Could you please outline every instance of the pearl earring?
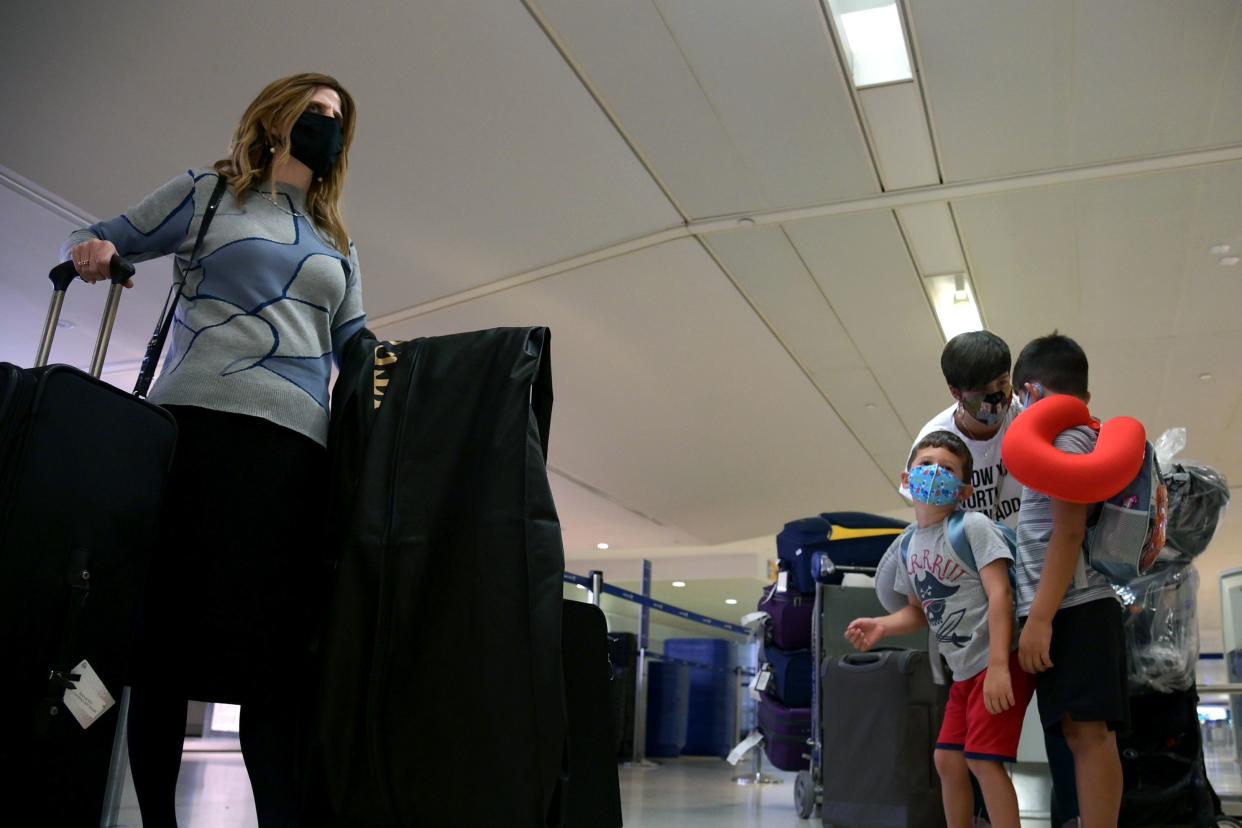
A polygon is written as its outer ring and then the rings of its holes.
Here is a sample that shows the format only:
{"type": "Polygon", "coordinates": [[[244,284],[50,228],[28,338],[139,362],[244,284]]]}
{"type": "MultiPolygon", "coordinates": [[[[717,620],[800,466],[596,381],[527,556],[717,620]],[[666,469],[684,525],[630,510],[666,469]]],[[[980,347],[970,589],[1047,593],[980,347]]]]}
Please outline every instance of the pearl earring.
{"type": "Polygon", "coordinates": [[[269,153],[275,154],[275,150],[274,146],[269,146],[269,153]]]}

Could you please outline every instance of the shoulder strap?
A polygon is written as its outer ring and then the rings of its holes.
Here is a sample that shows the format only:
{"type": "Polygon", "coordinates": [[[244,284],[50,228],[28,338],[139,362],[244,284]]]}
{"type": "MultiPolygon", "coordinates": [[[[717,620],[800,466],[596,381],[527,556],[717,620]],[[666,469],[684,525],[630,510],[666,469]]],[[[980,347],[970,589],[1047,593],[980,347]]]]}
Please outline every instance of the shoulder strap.
{"type": "Polygon", "coordinates": [[[964,522],[966,513],[962,511],[956,511],[947,518],[947,535],[951,546],[961,561],[973,572],[977,574],[978,570],[970,543],[965,531],[964,522]]]}
{"type": "Polygon", "coordinates": [[[908,552],[910,543],[915,530],[916,524],[912,523],[903,531],[900,537],[900,555],[903,568],[908,568],[908,552]]]}
{"type": "MultiPolygon", "coordinates": [[[[152,380],[155,368],[172,324],[185,277],[172,285],[161,318],[149,340],[134,390],[135,395],[145,398],[152,380]]],[[[193,267],[198,258],[205,236],[218,207],[228,183],[227,178],[222,174],[217,173],[217,180],[203,215],[189,261],[189,266],[184,273],[193,267]]]]}

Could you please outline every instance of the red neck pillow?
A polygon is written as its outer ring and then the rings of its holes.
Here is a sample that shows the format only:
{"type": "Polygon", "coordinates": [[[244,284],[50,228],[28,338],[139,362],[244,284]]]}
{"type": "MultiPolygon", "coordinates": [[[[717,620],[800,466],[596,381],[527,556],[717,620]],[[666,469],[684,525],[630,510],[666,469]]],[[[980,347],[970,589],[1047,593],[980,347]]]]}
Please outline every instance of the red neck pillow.
{"type": "Polygon", "coordinates": [[[1099,435],[1095,448],[1089,455],[1066,454],[1055,447],[1054,442],[1061,433],[1073,427],[1095,423],[1085,403],[1075,397],[1059,394],[1041,400],[1022,412],[1009,427],[1002,445],[1002,458],[1008,472],[1027,487],[1063,501],[1088,504],[1102,502],[1121,492],[1138,474],[1143,463],[1146,441],[1145,428],[1138,420],[1128,417],[1116,417],[1098,427],[1099,435]]]}

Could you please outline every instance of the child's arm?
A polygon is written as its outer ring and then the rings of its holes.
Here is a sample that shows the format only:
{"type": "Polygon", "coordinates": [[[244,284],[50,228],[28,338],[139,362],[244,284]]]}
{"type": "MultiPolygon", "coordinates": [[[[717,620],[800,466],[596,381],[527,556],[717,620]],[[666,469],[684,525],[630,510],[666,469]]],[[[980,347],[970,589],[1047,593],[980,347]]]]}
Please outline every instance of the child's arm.
{"type": "Polygon", "coordinates": [[[1043,672],[1053,666],[1049,654],[1052,632],[1051,623],[1075,574],[1085,537],[1089,505],[1073,503],[1053,498],[1051,502],[1053,526],[1039,583],[1029,616],[1021,634],[1019,645],[1019,662],[1027,673],[1043,672]]]}
{"type": "Polygon", "coordinates": [[[867,651],[874,647],[882,638],[907,635],[927,626],[927,622],[920,604],[916,598],[910,597],[907,605],[895,613],[877,618],[857,618],[849,624],[846,631],[846,637],[859,651],[867,651]]]}
{"type": "Polygon", "coordinates": [[[979,573],[988,599],[989,662],[984,682],[984,698],[986,710],[995,715],[1008,710],[1015,704],[1009,667],[1010,648],[1012,640],[1014,619],[1014,608],[1008,569],[1011,562],[1007,559],[998,559],[984,566],[979,573]]]}

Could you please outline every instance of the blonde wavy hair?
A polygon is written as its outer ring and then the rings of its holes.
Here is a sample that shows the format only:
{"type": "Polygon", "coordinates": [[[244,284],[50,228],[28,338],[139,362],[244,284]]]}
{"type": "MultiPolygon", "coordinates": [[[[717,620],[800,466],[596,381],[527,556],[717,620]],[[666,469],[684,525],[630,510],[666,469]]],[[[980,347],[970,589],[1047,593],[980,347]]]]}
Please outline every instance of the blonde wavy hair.
{"type": "Polygon", "coordinates": [[[263,89],[247,108],[233,135],[229,157],[215,163],[214,169],[227,178],[238,203],[242,203],[250,190],[270,180],[274,166],[290,157],[290,143],[287,138],[294,124],[306,109],[318,88],[327,87],[336,91],[341,100],[344,148],[332,171],[324,178],[314,177],[306,196],[306,211],[316,226],[327,233],[342,254],[349,254],[349,237],[342,220],[340,203],[348,168],[348,156],[354,133],[356,115],[354,99],[334,77],[316,73],[300,73],[276,80],[263,89]]]}

